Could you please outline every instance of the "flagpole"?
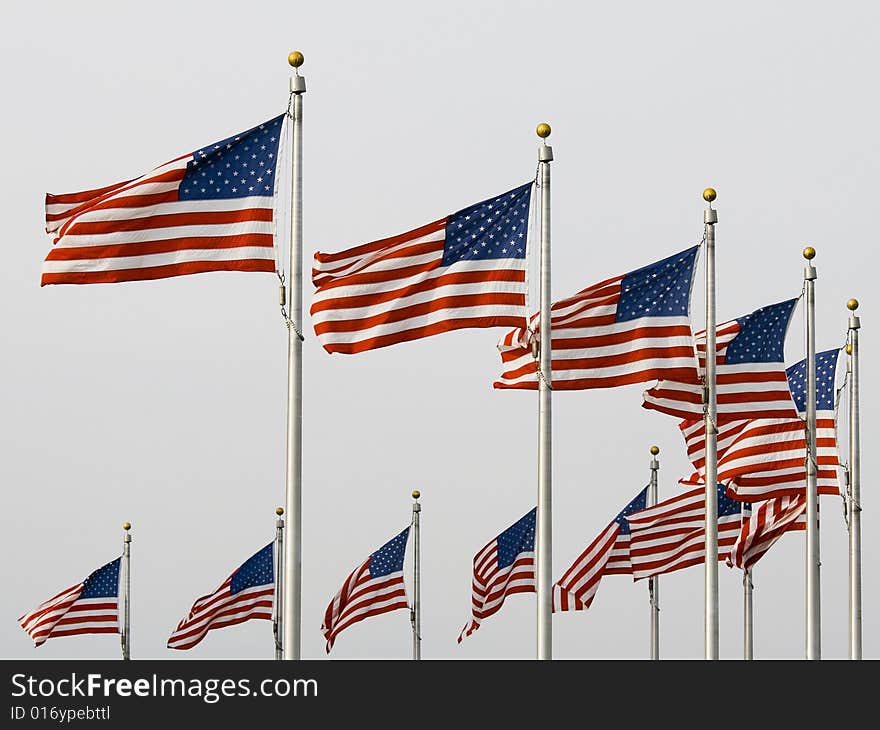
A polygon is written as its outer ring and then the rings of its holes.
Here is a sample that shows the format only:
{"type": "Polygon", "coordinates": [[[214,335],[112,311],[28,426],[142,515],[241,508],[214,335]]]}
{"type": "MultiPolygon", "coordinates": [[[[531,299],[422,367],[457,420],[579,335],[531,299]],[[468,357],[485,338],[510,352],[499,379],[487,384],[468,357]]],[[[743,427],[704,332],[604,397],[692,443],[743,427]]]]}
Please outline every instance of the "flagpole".
{"type": "Polygon", "coordinates": [[[542,660],[552,659],[552,532],[551,499],[552,475],[551,448],[552,444],[551,431],[552,360],[551,355],[551,267],[550,244],[550,163],[553,159],[552,147],[545,142],[551,131],[549,124],[541,123],[536,127],[536,133],[543,141],[538,150],[541,199],[540,236],[540,298],[541,302],[540,327],[539,434],[538,470],[539,474],[536,526],[537,569],[536,574],[537,609],[537,659],[542,660]]]}
{"type": "Polygon", "coordinates": [[[744,660],[753,660],[753,589],[752,572],[751,568],[743,568],[744,622],[744,660]]]}
{"type": "Polygon", "coordinates": [[[412,507],[413,543],[413,605],[411,613],[411,622],[413,634],[413,660],[420,660],[420,644],[421,640],[420,629],[420,517],[421,506],[418,500],[421,493],[417,490],[413,490],[412,497],[414,501],[412,507]]]}
{"type": "Polygon", "coordinates": [[[294,75],[290,77],[290,92],[292,96],[292,180],[291,235],[289,276],[290,298],[290,319],[288,323],[288,386],[285,501],[292,535],[284,544],[282,603],[282,623],[283,659],[296,660],[301,659],[301,597],[302,567],[301,562],[302,542],[302,337],[297,328],[302,326],[302,96],[305,92],[305,80],[297,71],[305,59],[300,52],[294,51],[288,55],[288,62],[294,69],[294,75]]]}
{"type": "Polygon", "coordinates": [[[716,388],[716,308],[715,285],[715,225],[717,221],[717,213],[711,206],[717,196],[716,191],[710,187],[703,191],[703,198],[709,205],[704,211],[704,218],[706,249],[706,343],[704,401],[705,461],[705,515],[706,519],[705,540],[705,610],[705,659],[718,659],[719,647],[718,608],[718,580],[717,473],[717,438],[716,421],[717,411],[716,388]]]}
{"type": "Polygon", "coordinates": [[[807,526],[806,549],[806,578],[807,590],[806,613],[806,658],[810,660],[821,659],[820,626],[820,557],[816,460],[816,374],[815,351],[815,287],[816,271],[811,262],[816,253],[814,247],[807,247],[802,251],[807,263],[804,270],[804,282],[806,309],[806,457],[806,512],[807,526]]]}
{"type": "Polygon", "coordinates": [[[283,604],[281,586],[281,577],[283,573],[283,533],[284,521],[282,517],[284,510],[280,505],[276,510],[275,563],[275,582],[273,620],[273,630],[275,649],[275,660],[283,660],[283,604]]]}
{"type": "MultiPolygon", "coordinates": [[[[648,578],[648,585],[650,608],[650,659],[659,660],[659,576],[654,575],[648,578]]],[[[657,458],[660,450],[656,445],[649,448],[652,458],[650,464],[650,485],[648,497],[648,506],[655,506],[658,502],[658,480],[659,462],[657,458]]]]}
{"type": "Polygon", "coordinates": [[[850,660],[862,660],[862,606],[860,498],[860,420],[859,393],[859,337],[860,321],[855,312],[859,305],[857,299],[850,299],[847,303],[847,307],[851,312],[848,325],[849,339],[846,349],[849,358],[848,362],[850,378],[849,383],[850,408],[849,417],[849,497],[848,501],[849,529],[850,591],[849,601],[850,617],[850,660]]]}
{"type": "Polygon", "coordinates": [[[130,551],[131,537],[130,533],[131,525],[129,522],[124,522],[123,557],[122,565],[123,573],[123,630],[121,638],[122,652],[123,660],[130,660],[130,551]]]}

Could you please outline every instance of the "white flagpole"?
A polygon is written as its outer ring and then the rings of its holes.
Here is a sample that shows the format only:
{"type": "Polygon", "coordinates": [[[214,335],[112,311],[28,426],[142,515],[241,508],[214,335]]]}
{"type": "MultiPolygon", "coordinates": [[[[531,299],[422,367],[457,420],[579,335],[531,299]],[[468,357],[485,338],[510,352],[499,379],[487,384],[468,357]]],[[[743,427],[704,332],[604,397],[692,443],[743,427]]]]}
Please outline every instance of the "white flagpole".
{"type": "Polygon", "coordinates": [[[806,471],[806,513],[807,525],[806,548],[806,579],[807,589],[806,612],[806,659],[817,660],[821,658],[820,615],[820,548],[819,539],[816,449],[816,374],[815,351],[815,287],[816,271],[811,262],[816,253],[814,247],[806,247],[802,253],[807,262],[804,271],[804,280],[806,311],[806,453],[805,463],[806,471]]]}
{"type": "Polygon", "coordinates": [[[715,286],[715,225],[717,221],[717,213],[711,206],[716,197],[716,190],[707,187],[702,194],[708,205],[704,212],[706,251],[706,342],[704,402],[705,458],[705,583],[705,659],[719,659],[718,582],[717,469],[717,436],[716,423],[717,411],[716,388],[716,309],[715,286]]]}
{"type": "Polygon", "coordinates": [[[122,655],[124,660],[130,660],[130,551],[131,537],[130,533],[131,525],[128,521],[123,523],[124,534],[122,567],[123,577],[123,629],[121,637],[122,655]]]}
{"type": "Polygon", "coordinates": [[[420,517],[421,506],[418,501],[421,493],[417,490],[413,490],[412,495],[413,500],[412,511],[413,555],[413,606],[411,614],[411,622],[413,634],[413,660],[420,660],[420,645],[421,641],[420,626],[420,517]]]}
{"type": "Polygon", "coordinates": [[[743,568],[743,575],[744,624],[744,660],[753,660],[753,589],[752,572],[751,568],[743,568]]]}
{"type": "MultiPolygon", "coordinates": [[[[648,585],[650,608],[650,659],[659,660],[659,576],[654,575],[648,578],[648,585]]],[[[650,486],[648,496],[648,506],[655,506],[658,502],[658,482],[659,462],[657,458],[660,450],[656,445],[649,448],[652,458],[650,464],[650,486]]]]}
{"type": "Polygon", "coordinates": [[[276,510],[277,519],[276,524],[275,549],[275,568],[274,573],[275,581],[273,619],[273,630],[275,649],[275,660],[283,660],[283,598],[281,588],[281,584],[283,572],[283,533],[284,521],[282,517],[284,513],[283,507],[278,506],[276,510]]]}
{"type": "Polygon", "coordinates": [[[541,308],[540,321],[539,440],[538,466],[539,478],[536,518],[536,548],[537,636],[537,659],[542,660],[552,659],[552,541],[551,488],[552,484],[551,437],[551,396],[552,392],[551,321],[550,190],[550,163],[553,159],[552,148],[545,142],[551,131],[549,124],[541,123],[536,128],[537,135],[545,141],[538,148],[541,202],[540,247],[540,292],[541,308]]]}
{"type": "Polygon", "coordinates": [[[302,337],[296,328],[302,325],[302,96],[305,92],[305,81],[298,71],[305,58],[299,51],[292,51],[287,58],[294,70],[294,75],[290,77],[290,92],[292,96],[292,180],[291,235],[289,277],[290,298],[290,318],[288,322],[288,385],[286,463],[286,483],[285,487],[286,511],[292,534],[284,543],[282,606],[283,610],[283,659],[296,660],[301,659],[301,594],[302,514],[302,337]]]}
{"type": "Polygon", "coordinates": [[[860,440],[859,377],[859,337],[860,321],[855,312],[859,305],[857,299],[850,299],[847,303],[847,307],[851,312],[848,325],[849,339],[846,350],[849,357],[848,363],[850,376],[849,385],[850,406],[849,419],[849,486],[848,503],[850,596],[849,596],[850,624],[850,660],[862,660],[862,607],[860,497],[860,440]]]}

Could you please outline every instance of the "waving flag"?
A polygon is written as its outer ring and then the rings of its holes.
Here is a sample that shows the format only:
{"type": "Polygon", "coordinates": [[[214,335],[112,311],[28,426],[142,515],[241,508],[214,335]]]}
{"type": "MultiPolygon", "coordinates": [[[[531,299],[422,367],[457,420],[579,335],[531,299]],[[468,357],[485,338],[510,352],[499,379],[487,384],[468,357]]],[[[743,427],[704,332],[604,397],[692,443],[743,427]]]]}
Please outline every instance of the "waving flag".
{"type": "Polygon", "coordinates": [[[196,646],[210,630],[238,624],[251,619],[273,619],[273,609],[275,586],[273,551],[273,543],[269,543],[240,566],[213,592],[197,599],[186,618],[181,620],[167,642],[167,648],[185,650],[196,646]]]}
{"type": "MultiPolygon", "coordinates": [[[[552,384],[555,390],[576,390],[614,387],[664,378],[697,386],[698,376],[689,316],[690,297],[699,245],[626,274],[603,281],[551,306],[552,384]]],[[[498,344],[504,370],[493,386],[498,389],[537,389],[537,367],[532,345],[540,339],[540,313],[532,316],[528,328],[518,328],[507,333],[498,344]]]]}
{"type": "Polygon", "coordinates": [[[46,231],[54,235],[54,246],[44,262],[41,284],[87,284],[156,279],[212,271],[275,271],[274,216],[275,174],[284,115],[280,115],[256,127],[174,159],[134,179],[94,190],[46,196],[46,231]]]}
{"type": "MultiPolygon", "coordinates": [[[[795,418],[796,413],[788,387],[784,365],[784,342],[797,299],[792,299],[760,308],[752,313],[719,325],[716,329],[716,383],[717,423],[755,418],[795,418]]],[[[659,382],[643,394],[643,407],[655,410],[687,420],[697,420],[703,417],[702,386],[668,380],[659,382]]],[[[701,374],[705,371],[706,337],[704,329],[695,336],[701,374]]]]}
{"type": "Polygon", "coordinates": [[[403,567],[409,531],[409,526],[372,554],[349,575],[326,609],[321,629],[326,641],[326,652],[329,653],[339,633],[349,626],[364,619],[408,606],[403,577],[403,567]]]}
{"type": "Polygon", "coordinates": [[[119,591],[120,557],[95,570],[84,580],[57,594],[19,618],[20,625],[35,642],[35,647],[42,645],[49,638],[82,634],[120,633],[119,620],[119,591]]]}
{"type": "MultiPolygon", "coordinates": [[[[630,525],[630,557],[634,580],[679,570],[705,561],[705,488],[701,485],[626,517],[630,525]]],[[[744,503],[729,499],[724,485],[718,483],[718,560],[725,560],[741,529],[741,514],[744,503]]]]}
{"type": "Polygon", "coordinates": [[[518,593],[536,593],[534,552],[536,521],[536,507],[485,545],[475,556],[473,562],[472,597],[472,619],[466,623],[458,637],[459,644],[465,636],[469,636],[479,628],[483,620],[496,613],[502,606],[506,597],[518,593]]]}
{"type": "Polygon", "coordinates": [[[316,335],[327,352],[353,354],[463,328],[479,328],[522,325],[525,321],[526,259],[530,215],[531,193],[535,183],[529,183],[402,234],[368,243],[333,254],[316,252],[311,279],[316,288],[310,310],[316,335]]]}
{"type": "MultiPolygon", "coordinates": [[[[728,485],[728,497],[751,502],[789,495],[803,494],[806,484],[805,461],[805,410],[806,388],[805,360],[786,369],[790,391],[798,412],[798,417],[789,419],[758,419],[720,424],[717,436],[718,452],[718,481],[728,485]]],[[[816,354],[817,390],[817,484],[819,494],[840,495],[838,472],[839,458],[836,434],[836,371],[839,349],[821,352],[816,354]]],[[[684,421],[679,426],[685,439],[689,456],[697,471],[688,481],[696,481],[704,475],[705,445],[703,421],[684,421]]]]}
{"type": "Polygon", "coordinates": [[[786,496],[766,500],[749,510],[744,509],[743,520],[741,530],[726,559],[728,567],[738,567],[744,570],[750,568],[786,531],[806,530],[806,498],[802,495],[786,496]]]}
{"type": "Polygon", "coordinates": [[[630,528],[626,518],[630,514],[645,509],[648,487],[644,487],[584,551],[553,586],[553,611],[584,610],[590,606],[594,598],[603,575],[632,573],[629,550],[630,546],[630,528]]]}

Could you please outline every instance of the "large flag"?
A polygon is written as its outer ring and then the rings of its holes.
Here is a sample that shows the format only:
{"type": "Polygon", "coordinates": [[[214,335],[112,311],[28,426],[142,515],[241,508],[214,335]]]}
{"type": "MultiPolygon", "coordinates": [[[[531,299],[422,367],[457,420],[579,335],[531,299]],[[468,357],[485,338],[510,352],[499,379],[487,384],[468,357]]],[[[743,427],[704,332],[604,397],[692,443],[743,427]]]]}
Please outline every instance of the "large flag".
{"type": "Polygon", "coordinates": [[[806,498],[802,495],[786,496],[766,500],[756,505],[751,505],[751,509],[744,509],[743,519],[740,533],[730,550],[726,560],[728,567],[738,567],[744,570],[750,568],[786,531],[806,530],[806,498]]]}
{"type": "MultiPolygon", "coordinates": [[[[784,343],[797,298],[760,308],[747,315],[718,325],[716,329],[716,385],[717,423],[755,418],[794,418],[797,414],[788,388],[784,364],[784,343]]],[[[659,382],[643,394],[643,407],[688,420],[697,420],[703,417],[703,386],[665,379],[659,382]]],[[[706,334],[704,330],[697,333],[695,339],[701,375],[705,372],[706,334]]]]}
{"type": "MultiPolygon", "coordinates": [[[[676,571],[705,561],[705,488],[700,485],[627,517],[630,527],[630,557],[634,580],[676,571]]],[[[717,484],[718,560],[725,560],[741,529],[741,513],[744,503],[728,498],[724,484],[717,484]]]]}
{"type": "Polygon", "coordinates": [[[632,567],[630,557],[630,529],[627,519],[627,515],[645,509],[648,487],[645,487],[611,522],[572,564],[559,580],[553,585],[553,611],[584,610],[590,606],[594,598],[603,575],[614,574],[632,574],[632,567]]]}
{"type": "MultiPolygon", "coordinates": [[[[756,419],[745,421],[732,421],[719,426],[717,437],[718,459],[718,481],[728,485],[728,497],[751,502],[789,495],[803,494],[806,482],[805,463],[805,410],[806,388],[805,360],[786,369],[790,391],[799,417],[786,419],[756,419]]],[[[839,458],[836,433],[836,408],[837,404],[836,371],[839,349],[833,349],[816,354],[817,390],[817,485],[819,494],[840,495],[838,472],[839,458]]],[[[687,481],[699,481],[705,473],[705,435],[703,421],[684,421],[679,426],[685,439],[689,456],[697,471],[687,481]]]]}
{"type": "Polygon", "coordinates": [[[156,279],[212,271],[248,271],[275,272],[274,223],[273,212],[276,170],[283,114],[253,128],[174,159],[136,178],[101,188],[71,193],[46,195],[46,231],[54,236],[54,245],[44,262],[41,284],[87,284],[156,279]]]}
{"type": "Polygon", "coordinates": [[[472,618],[465,625],[458,637],[459,644],[465,636],[469,636],[479,628],[483,620],[497,612],[503,604],[506,597],[518,593],[536,593],[535,570],[535,546],[536,508],[533,509],[483,547],[473,558],[472,597],[472,618]]]}
{"type": "MultiPolygon", "coordinates": [[[[551,306],[552,385],[555,390],[574,390],[614,387],[664,378],[698,386],[698,375],[689,315],[690,298],[699,246],[694,247],[626,274],[605,280],[551,306]]],[[[533,344],[540,340],[540,312],[531,317],[528,328],[517,328],[504,335],[498,344],[504,370],[493,386],[500,389],[538,389],[537,368],[533,344]]]]}
{"type": "Polygon", "coordinates": [[[20,625],[35,642],[35,647],[42,645],[49,638],[82,634],[120,633],[119,620],[119,591],[120,557],[95,570],[84,580],[62,591],[19,618],[20,625]]]}
{"type": "Polygon", "coordinates": [[[189,613],[178,625],[167,641],[167,648],[184,650],[192,648],[200,642],[210,630],[238,624],[251,619],[273,619],[275,584],[273,549],[274,542],[267,545],[248,559],[223,581],[215,591],[199,598],[194,602],[189,613]]]}
{"type": "Polygon", "coordinates": [[[339,633],[349,626],[370,617],[398,609],[408,609],[403,573],[404,560],[409,531],[409,526],[374,552],[349,575],[326,609],[321,629],[326,641],[326,652],[329,653],[339,633]]]}
{"type": "Polygon", "coordinates": [[[479,328],[522,325],[525,321],[526,259],[533,183],[531,182],[399,235],[371,242],[336,253],[316,252],[311,277],[316,288],[310,310],[316,335],[327,352],[353,354],[463,328],[479,328]]]}

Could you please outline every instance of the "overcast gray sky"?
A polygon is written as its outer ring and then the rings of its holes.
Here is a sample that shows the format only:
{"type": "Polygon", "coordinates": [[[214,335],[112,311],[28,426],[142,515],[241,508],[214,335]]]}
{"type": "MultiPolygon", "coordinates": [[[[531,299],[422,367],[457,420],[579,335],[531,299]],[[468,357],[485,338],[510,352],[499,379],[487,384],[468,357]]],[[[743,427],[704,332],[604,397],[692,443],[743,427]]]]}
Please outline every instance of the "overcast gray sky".
{"type": "MultiPolygon", "coordinates": [[[[304,52],[304,310],[311,303],[310,256],[403,232],[527,181],[536,173],[537,122],[551,123],[553,298],[681,251],[702,238],[703,188],[717,188],[717,315],[720,322],[801,293],[804,245],[816,246],[817,350],[844,345],[849,297],[858,297],[862,317],[863,629],[865,658],[880,658],[877,578],[880,552],[872,475],[876,472],[875,306],[878,257],[871,211],[878,194],[877,5],[865,2],[614,3],[520,2],[181,3],[158,0],[146,6],[106,2],[11,4],[2,27],[5,161],[2,188],[6,264],[0,272],[3,312],[0,550],[0,655],[7,658],[119,657],[118,636],[54,638],[36,650],[16,618],[121,553],[123,521],[132,522],[132,658],[272,658],[270,622],[256,621],[212,632],[190,652],[168,651],[164,642],[197,597],[214,589],[232,570],[274,537],[274,507],[283,504],[287,344],[273,274],[230,272],[109,285],[39,287],[41,264],[51,244],[43,229],[43,195],[109,185],[275,116],[287,108],[288,51],[304,52]]],[[[351,569],[410,522],[411,489],[422,491],[422,654],[425,659],[535,657],[535,597],[518,594],[460,646],[455,639],[470,615],[471,563],[475,551],[534,506],[537,492],[537,394],[494,390],[501,330],[462,330],[353,356],[327,355],[304,322],[302,657],[326,657],[320,627],[325,607],[351,569]]],[[[649,445],[661,447],[660,498],[671,497],[690,470],[675,419],[641,408],[642,385],[616,389],[556,393],[553,400],[553,570],[554,580],[648,480],[649,445]]],[[[639,659],[649,656],[647,582],[613,575],[603,580],[591,609],[553,617],[554,658],[639,659]]],[[[755,658],[802,658],[805,654],[805,550],[803,533],[784,536],[755,567],[755,658]]],[[[821,497],[822,657],[848,658],[848,556],[841,498],[821,497]]],[[[666,658],[703,658],[703,566],[661,577],[660,652],[666,658]]],[[[407,658],[412,647],[408,615],[396,610],[343,631],[330,658],[407,658]]],[[[742,573],[719,564],[720,657],[742,657],[742,573]]],[[[798,306],[786,344],[787,365],[804,357],[803,306],[798,306]]],[[[703,256],[691,304],[694,327],[703,324],[703,256]]]]}

